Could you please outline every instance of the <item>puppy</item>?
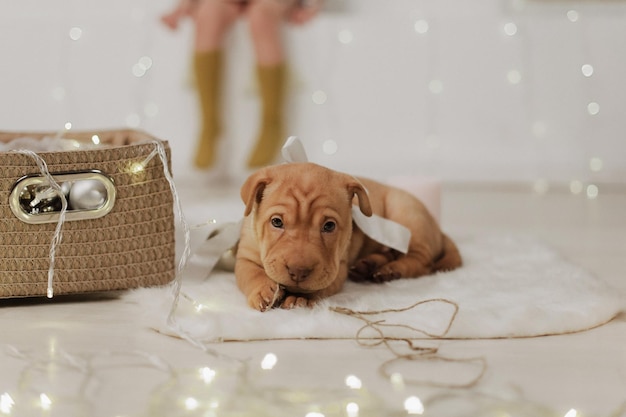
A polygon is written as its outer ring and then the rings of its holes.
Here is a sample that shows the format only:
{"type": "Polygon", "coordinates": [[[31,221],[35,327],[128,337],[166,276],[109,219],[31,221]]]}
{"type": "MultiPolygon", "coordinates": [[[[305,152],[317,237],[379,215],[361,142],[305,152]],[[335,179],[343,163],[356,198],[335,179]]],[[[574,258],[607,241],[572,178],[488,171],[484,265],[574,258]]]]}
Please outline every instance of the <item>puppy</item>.
{"type": "Polygon", "coordinates": [[[236,257],[235,270],[237,284],[252,308],[264,311],[275,306],[286,308],[312,305],[318,300],[339,292],[348,277],[357,281],[383,282],[400,278],[416,277],[442,270],[452,270],[463,263],[456,245],[440,229],[423,204],[409,193],[374,181],[337,172],[312,163],[291,163],[263,168],[250,176],[241,188],[241,196],[245,204],[245,215],[236,257]],[[351,209],[355,203],[366,217],[375,214],[399,223],[410,229],[411,236],[407,255],[388,248],[366,236],[353,222],[351,209]]]}

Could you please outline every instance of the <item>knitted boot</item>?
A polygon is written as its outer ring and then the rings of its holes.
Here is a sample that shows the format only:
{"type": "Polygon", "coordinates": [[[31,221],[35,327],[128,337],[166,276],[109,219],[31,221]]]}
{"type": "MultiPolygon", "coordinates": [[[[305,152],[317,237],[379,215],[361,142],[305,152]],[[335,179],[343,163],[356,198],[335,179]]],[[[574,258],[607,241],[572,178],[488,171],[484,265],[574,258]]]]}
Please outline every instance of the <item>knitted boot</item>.
{"type": "Polygon", "coordinates": [[[221,51],[212,51],[210,52],[199,52],[194,55],[194,60],[193,65],[197,88],[200,107],[201,125],[201,132],[199,136],[194,163],[197,168],[205,169],[211,167],[215,160],[215,146],[221,130],[221,124],[219,111],[220,107],[222,59],[222,55],[221,51]]]}
{"type": "Polygon", "coordinates": [[[248,167],[255,168],[267,165],[273,162],[278,152],[283,141],[283,114],[284,94],[286,79],[286,67],[284,63],[273,66],[258,66],[257,73],[262,109],[261,124],[255,147],[248,160],[248,167]]]}

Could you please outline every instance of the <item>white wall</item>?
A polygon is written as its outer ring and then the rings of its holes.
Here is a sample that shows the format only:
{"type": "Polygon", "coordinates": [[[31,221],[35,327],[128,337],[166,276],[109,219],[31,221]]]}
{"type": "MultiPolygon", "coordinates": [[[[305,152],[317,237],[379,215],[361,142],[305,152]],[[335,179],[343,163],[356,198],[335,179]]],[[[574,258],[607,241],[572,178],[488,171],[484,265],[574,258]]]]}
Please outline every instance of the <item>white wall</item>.
{"type": "MultiPolygon", "coordinates": [[[[378,177],[393,175],[434,175],[450,181],[512,181],[560,183],[626,183],[626,170],[626,1],[438,0],[327,0],[327,10],[309,26],[287,29],[292,71],[289,102],[290,130],[304,141],[311,159],[341,170],[378,177]],[[593,66],[593,74],[585,77],[581,68],[586,64],[593,66]],[[337,146],[335,154],[325,153],[324,143],[337,146]],[[504,25],[514,23],[516,32],[507,36],[504,25]],[[588,104],[598,103],[599,113],[589,114],[588,104]],[[327,97],[323,105],[313,102],[322,93],[327,97]],[[421,29],[427,24],[427,32],[416,32],[416,21],[421,29]]],[[[195,140],[197,110],[189,70],[192,28],[189,22],[174,34],[159,25],[158,18],[175,0],[0,0],[0,130],[57,130],[69,120],[77,130],[131,126],[148,131],[172,143],[175,171],[186,172],[195,140]],[[142,57],[149,57],[152,63],[143,76],[132,75],[142,57]],[[69,38],[72,27],[82,31],[77,41],[69,38]]],[[[244,24],[237,26],[228,42],[230,75],[225,103],[227,141],[232,150],[223,157],[234,172],[240,171],[254,133],[258,110],[255,91],[252,53],[244,24]]]]}

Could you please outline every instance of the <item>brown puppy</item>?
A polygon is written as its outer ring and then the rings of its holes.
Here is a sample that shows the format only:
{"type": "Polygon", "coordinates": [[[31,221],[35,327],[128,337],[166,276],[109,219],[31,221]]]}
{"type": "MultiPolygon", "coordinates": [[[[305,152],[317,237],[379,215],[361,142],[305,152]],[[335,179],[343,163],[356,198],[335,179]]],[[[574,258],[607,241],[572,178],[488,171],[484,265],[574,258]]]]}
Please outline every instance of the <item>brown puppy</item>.
{"type": "Polygon", "coordinates": [[[454,243],[445,235],[420,201],[407,192],[372,181],[337,172],[312,163],[292,163],[263,168],[249,177],[241,188],[241,196],[246,206],[244,220],[237,252],[235,271],[237,283],[251,307],[263,311],[278,305],[284,308],[312,305],[316,300],[339,292],[348,276],[353,280],[381,282],[401,278],[417,277],[441,270],[450,270],[462,265],[461,257],[454,243]],[[397,222],[409,228],[411,232],[408,254],[404,255],[369,238],[352,222],[352,204],[358,204],[360,211],[367,216],[374,214],[397,222]]]}

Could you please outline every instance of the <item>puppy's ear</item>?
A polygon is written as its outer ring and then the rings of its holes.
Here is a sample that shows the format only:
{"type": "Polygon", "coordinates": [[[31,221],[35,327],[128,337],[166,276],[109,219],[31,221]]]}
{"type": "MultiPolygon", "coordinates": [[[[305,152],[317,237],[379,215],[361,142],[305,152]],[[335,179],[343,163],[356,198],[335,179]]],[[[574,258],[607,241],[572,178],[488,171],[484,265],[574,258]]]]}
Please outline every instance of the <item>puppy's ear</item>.
{"type": "Polygon", "coordinates": [[[354,179],[346,185],[351,199],[356,193],[359,203],[359,207],[361,212],[368,217],[372,215],[373,213],[367,190],[359,181],[354,179]]]}
{"type": "Polygon", "coordinates": [[[241,197],[246,206],[245,209],[244,216],[248,216],[252,212],[253,206],[261,201],[265,187],[271,182],[271,178],[267,174],[266,170],[261,170],[252,175],[246,180],[241,189],[240,192],[241,197]]]}

